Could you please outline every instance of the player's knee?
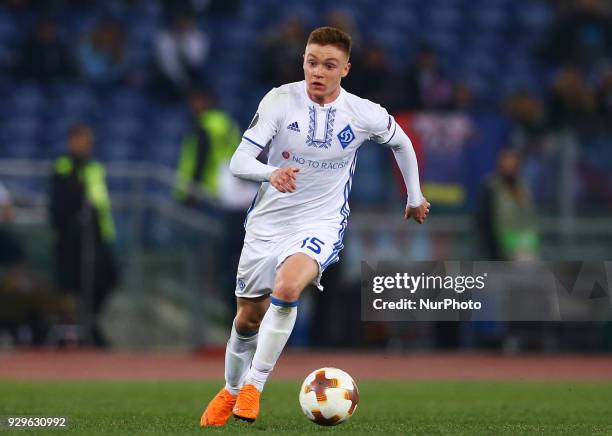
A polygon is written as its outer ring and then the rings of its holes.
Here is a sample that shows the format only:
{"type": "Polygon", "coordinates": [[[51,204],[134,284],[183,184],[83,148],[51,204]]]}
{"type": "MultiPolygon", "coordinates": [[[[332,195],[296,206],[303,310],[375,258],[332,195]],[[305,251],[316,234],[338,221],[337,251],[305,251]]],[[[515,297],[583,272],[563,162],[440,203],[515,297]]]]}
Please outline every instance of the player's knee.
{"type": "Polygon", "coordinates": [[[245,313],[245,311],[239,311],[236,317],[235,322],[235,328],[238,333],[253,333],[258,331],[261,323],[262,318],[258,316],[254,313],[245,313]]]}
{"type": "Polygon", "coordinates": [[[273,292],[273,296],[281,300],[286,301],[294,301],[298,299],[302,290],[294,282],[287,280],[280,279],[276,284],[273,292]]]}
{"type": "Polygon", "coordinates": [[[244,319],[242,320],[236,319],[235,324],[236,331],[240,334],[248,334],[257,332],[261,323],[261,320],[249,319],[244,319]]]}

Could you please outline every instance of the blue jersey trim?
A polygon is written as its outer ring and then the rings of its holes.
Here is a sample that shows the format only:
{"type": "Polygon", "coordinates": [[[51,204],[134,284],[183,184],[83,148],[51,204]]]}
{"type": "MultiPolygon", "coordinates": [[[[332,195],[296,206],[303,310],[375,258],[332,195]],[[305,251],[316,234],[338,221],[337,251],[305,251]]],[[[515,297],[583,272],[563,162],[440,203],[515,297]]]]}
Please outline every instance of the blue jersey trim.
{"type": "Polygon", "coordinates": [[[287,301],[281,300],[273,296],[271,296],[271,304],[281,307],[297,307],[298,305],[298,300],[292,301],[287,301]]]}
{"type": "Polygon", "coordinates": [[[255,204],[259,193],[259,190],[258,190],[253,199],[248,209],[247,210],[244,222],[243,221],[243,226],[246,230],[246,227],[249,215],[254,207],[255,204]]]}
{"type": "Polygon", "coordinates": [[[338,233],[338,240],[333,244],[334,249],[330,255],[321,265],[321,269],[323,270],[333,263],[339,260],[339,252],[344,248],[343,241],[344,234],[347,227],[350,210],[348,199],[351,190],[353,178],[357,160],[358,153],[359,149],[355,153],[349,174],[349,177],[344,188],[344,202],[340,210],[340,213],[342,217],[341,226],[338,233]]]}
{"type": "Polygon", "coordinates": [[[256,146],[263,150],[265,147],[261,145],[256,142],[245,136],[243,136],[243,140],[244,139],[256,146]]]}
{"type": "Polygon", "coordinates": [[[396,132],[397,126],[397,122],[394,122],[394,130],[390,138],[386,141],[380,144],[382,144],[383,145],[389,143],[394,136],[396,132]]]}

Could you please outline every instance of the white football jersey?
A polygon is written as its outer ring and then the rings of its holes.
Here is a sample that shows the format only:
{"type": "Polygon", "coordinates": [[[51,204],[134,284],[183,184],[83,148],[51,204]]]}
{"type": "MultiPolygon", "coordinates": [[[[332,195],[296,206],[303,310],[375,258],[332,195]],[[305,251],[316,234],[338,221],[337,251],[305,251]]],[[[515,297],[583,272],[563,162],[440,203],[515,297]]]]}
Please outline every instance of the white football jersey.
{"type": "Polygon", "coordinates": [[[359,148],[368,139],[386,145],[393,137],[397,128],[395,121],[383,107],[368,100],[360,98],[342,89],[336,101],[322,106],[312,101],[307,95],[305,80],[284,85],[273,89],[263,98],[253,119],[242,140],[262,149],[270,142],[268,164],[277,167],[295,166],[300,169],[296,177],[296,191],[292,193],[281,193],[268,182],[262,184],[247,213],[245,224],[247,236],[262,240],[272,240],[285,237],[304,229],[325,227],[337,229],[339,244],[342,239],[350,211],[348,201],[359,148]]]}

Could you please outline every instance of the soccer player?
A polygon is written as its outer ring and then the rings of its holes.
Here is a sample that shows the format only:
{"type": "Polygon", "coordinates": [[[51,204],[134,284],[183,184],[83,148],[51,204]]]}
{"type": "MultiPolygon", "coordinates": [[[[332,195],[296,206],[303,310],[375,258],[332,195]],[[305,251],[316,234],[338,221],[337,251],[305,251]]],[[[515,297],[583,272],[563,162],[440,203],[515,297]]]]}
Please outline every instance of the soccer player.
{"type": "Polygon", "coordinates": [[[428,214],[430,205],[421,194],[416,157],[410,140],[383,107],[347,92],[339,85],[350,69],[351,36],[338,29],[322,26],[309,35],[304,55],[305,80],[274,88],[263,98],[255,115],[231,161],[230,168],[234,176],[263,183],[245,217],[246,234],[237,273],[237,309],[225,355],[225,386],[209,403],[200,420],[200,426],[222,426],[233,414],[235,418],[252,422],[258,417],[261,392],[294,327],[300,294],[310,283],[322,290],[320,282],[323,271],[331,264],[338,261],[349,214],[348,199],[359,148],[364,141],[372,140],[392,149],[406,184],[408,195],[404,218],[423,223],[428,214]],[[270,142],[268,164],[258,162],[257,155],[270,142]]]}

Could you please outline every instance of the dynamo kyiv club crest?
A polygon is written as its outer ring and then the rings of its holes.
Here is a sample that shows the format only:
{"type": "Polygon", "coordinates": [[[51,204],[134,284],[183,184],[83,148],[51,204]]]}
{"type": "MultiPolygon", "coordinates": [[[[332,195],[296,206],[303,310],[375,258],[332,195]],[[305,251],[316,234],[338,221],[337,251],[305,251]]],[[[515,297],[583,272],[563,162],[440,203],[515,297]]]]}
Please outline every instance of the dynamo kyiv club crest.
{"type": "Polygon", "coordinates": [[[339,132],[337,136],[343,148],[346,148],[355,138],[355,136],[349,124],[346,127],[339,132]]]}

